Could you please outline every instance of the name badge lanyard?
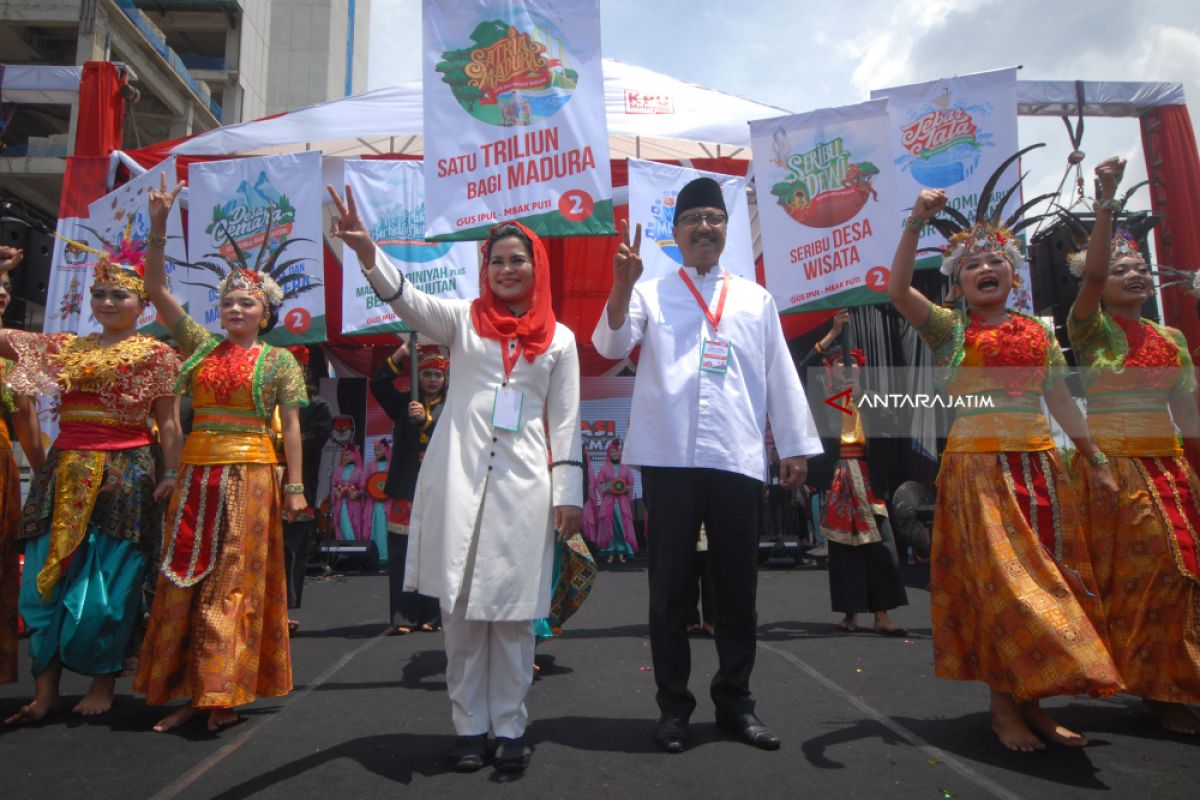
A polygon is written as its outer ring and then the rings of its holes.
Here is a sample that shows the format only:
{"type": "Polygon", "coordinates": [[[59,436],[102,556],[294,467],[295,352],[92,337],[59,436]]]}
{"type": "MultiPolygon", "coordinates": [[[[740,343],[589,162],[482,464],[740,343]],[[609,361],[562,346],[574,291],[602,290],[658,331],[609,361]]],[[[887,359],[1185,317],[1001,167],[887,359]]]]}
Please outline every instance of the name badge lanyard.
{"type": "Polygon", "coordinates": [[[727,297],[730,275],[727,271],[723,276],[723,281],[716,308],[715,313],[710,309],[707,303],[683,268],[681,267],[678,273],[704,313],[712,328],[714,336],[719,335],[719,325],[727,297]]]}
{"type": "Polygon", "coordinates": [[[502,386],[496,387],[492,418],[493,427],[515,433],[521,429],[523,414],[523,393],[508,386],[510,375],[523,350],[523,344],[518,340],[513,347],[510,340],[505,340],[501,346],[505,378],[502,386]]]}

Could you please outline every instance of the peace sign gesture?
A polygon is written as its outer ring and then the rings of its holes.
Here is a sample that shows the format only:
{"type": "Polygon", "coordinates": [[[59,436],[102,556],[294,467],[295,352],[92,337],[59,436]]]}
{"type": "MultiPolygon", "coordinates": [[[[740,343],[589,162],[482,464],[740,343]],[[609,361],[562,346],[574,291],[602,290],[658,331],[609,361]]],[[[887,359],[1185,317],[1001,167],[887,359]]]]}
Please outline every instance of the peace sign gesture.
{"type": "Polygon", "coordinates": [[[337,193],[333,186],[327,184],[327,189],[336,207],[338,215],[331,219],[331,235],[341,240],[355,252],[364,268],[369,269],[374,266],[374,251],[375,245],[358,214],[356,202],[350,184],[345,185],[345,200],[337,193]]]}
{"type": "Polygon", "coordinates": [[[614,257],[614,288],[618,287],[630,291],[643,272],[642,261],[640,257],[640,246],[642,234],[642,226],[638,222],[633,242],[630,241],[630,231],[628,221],[621,221],[621,232],[622,240],[614,257]]]}
{"type": "Polygon", "coordinates": [[[185,180],[181,181],[172,189],[168,191],[166,173],[160,173],[160,189],[150,189],[148,195],[148,213],[150,218],[152,231],[160,234],[165,233],[169,214],[179,194],[186,184],[185,180]]]}

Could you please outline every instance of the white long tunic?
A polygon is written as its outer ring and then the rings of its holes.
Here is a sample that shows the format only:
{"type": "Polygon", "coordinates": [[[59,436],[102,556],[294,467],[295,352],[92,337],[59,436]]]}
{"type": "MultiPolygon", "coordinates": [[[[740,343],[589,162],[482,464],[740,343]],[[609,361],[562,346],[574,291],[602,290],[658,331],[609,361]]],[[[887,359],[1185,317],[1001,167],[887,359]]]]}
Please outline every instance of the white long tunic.
{"type": "MultiPolygon", "coordinates": [[[[822,447],[770,293],[757,284],[733,275],[716,336],[731,343],[728,371],[723,375],[700,371],[702,341],[715,335],[700,305],[677,273],[635,284],[624,325],[615,331],[609,328],[606,306],[593,333],[592,342],[600,354],[611,359],[625,358],[638,343],[642,345],[634,388],[629,428],[622,456],[625,463],[636,466],[691,467],[719,469],[766,481],[768,469],[764,453],[765,427],[769,418],[776,447],[782,458],[821,454],[822,447]]],[[[701,277],[693,267],[684,268],[710,309],[715,312],[725,272],[719,265],[701,277]]]]}
{"type": "MultiPolygon", "coordinates": [[[[453,610],[468,578],[470,588],[466,619],[486,621],[532,620],[548,615],[554,550],[553,505],[582,506],[579,364],[574,335],[566,326],[558,323],[551,346],[531,363],[521,355],[508,378],[508,388],[523,392],[523,415],[517,432],[494,428],[492,414],[497,389],[505,380],[500,342],[479,337],[470,319],[470,301],[438,299],[422,293],[405,280],[402,295],[390,303],[399,316],[427,340],[450,347],[451,366],[445,407],[433,434],[420,469],[410,524],[404,589],[438,597],[443,610],[453,610]],[[476,521],[480,526],[473,575],[464,575],[476,521]],[[550,468],[551,461],[575,461],[550,468]]],[[[381,297],[392,297],[400,284],[400,274],[378,248],[375,268],[364,274],[381,297]]]]}

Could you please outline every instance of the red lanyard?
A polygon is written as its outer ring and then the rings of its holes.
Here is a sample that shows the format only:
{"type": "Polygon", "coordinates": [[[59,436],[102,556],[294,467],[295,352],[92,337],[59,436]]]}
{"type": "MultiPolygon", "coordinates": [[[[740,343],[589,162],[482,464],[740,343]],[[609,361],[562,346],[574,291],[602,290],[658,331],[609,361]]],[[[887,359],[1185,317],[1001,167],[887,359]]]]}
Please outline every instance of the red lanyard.
{"type": "Polygon", "coordinates": [[[727,271],[723,276],[723,283],[717,304],[715,314],[710,310],[706,302],[682,266],[678,273],[696,300],[713,329],[714,335],[717,334],[726,301],[730,276],[727,271]]]}
{"type": "Polygon", "coordinates": [[[510,347],[510,340],[505,339],[502,344],[502,356],[506,379],[510,376],[511,372],[518,360],[523,349],[523,345],[518,339],[515,347],[510,347]]]}

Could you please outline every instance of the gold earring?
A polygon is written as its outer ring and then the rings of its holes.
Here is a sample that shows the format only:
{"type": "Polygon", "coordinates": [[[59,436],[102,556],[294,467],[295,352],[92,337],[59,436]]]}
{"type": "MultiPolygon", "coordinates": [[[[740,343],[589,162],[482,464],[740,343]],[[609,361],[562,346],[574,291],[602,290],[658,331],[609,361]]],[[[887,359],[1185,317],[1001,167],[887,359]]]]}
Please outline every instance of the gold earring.
{"type": "Polygon", "coordinates": [[[260,330],[266,330],[269,324],[267,319],[264,318],[260,320],[259,326],[258,326],[260,330]]]}

